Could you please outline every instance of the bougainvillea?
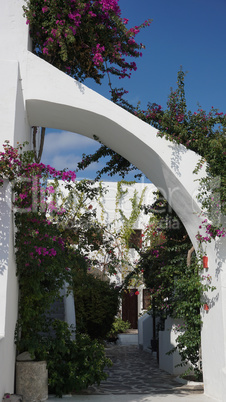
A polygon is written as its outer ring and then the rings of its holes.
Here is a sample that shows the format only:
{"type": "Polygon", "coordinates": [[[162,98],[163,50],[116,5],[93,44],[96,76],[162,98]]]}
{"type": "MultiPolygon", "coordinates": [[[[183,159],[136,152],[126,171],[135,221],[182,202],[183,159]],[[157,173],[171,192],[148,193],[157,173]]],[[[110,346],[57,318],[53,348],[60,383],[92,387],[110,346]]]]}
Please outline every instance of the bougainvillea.
{"type": "Polygon", "coordinates": [[[30,27],[30,32],[33,43],[33,52],[46,60],[61,70],[81,81],[88,77],[93,78],[98,84],[105,74],[117,75],[119,78],[130,77],[132,71],[136,70],[136,63],[130,60],[129,57],[136,58],[142,56],[141,51],[144,45],[135,41],[135,37],[143,27],[150,25],[151,21],[148,20],[138,26],[131,28],[127,28],[128,19],[121,17],[121,11],[117,0],[28,0],[24,10],[27,23],[30,27]]]}
{"type": "Polygon", "coordinates": [[[14,149],[7,140],[3,146],[4,151],[0,153],[0,186],[8,180],[11,184],[13,192],[13,208],[15,215],[16,232],[15,237],[15,251],[20,295],[19,299],[18,318],[15,335],[15,340],[18,352],[28,351],[35,358],[39,360],[47,360],[50,390],[60,396],[73,390],[80,390],[94,383],[100,383],[101,379],[106,379],[105,367],[111,363],[106,357],[103,346],[92,340],[86,335],[76,334],[76,340],[71,339],[71,330],[66,322],[55,320],[50,315],[52,303],[58,298],[66,282],[72,283],[72,267],[75,272],[77,267],[85,273],[88,267],[86,256],[82,251],[71,248],[68,240],[48,218],[49,213],[54,209],[55,213],[60,215],[64,213],[63,208],[56,208],[53,203],[48,204],[47,200],[54,190],[47,182],[50,177],[56,180],[60,179],[69,184],[74,181],[76,176],[73,171],[58,171],[50,166],[33,162],[34,152],[30,151],[23,152],[23,146],[19,144],[14,149]]]}
{"type": "Polygon", "coordinates": [[[36,333],[40,332],[46,324],[44,314],[49,308],[54,299],[62,287],[64,282],[68,278],[67,263],[67,253],[65,241],[55,227],[46,217],[48,189],[45,184],[45,180],[49,177],[59,178],[66,181],[74,181],[76,176],[74,172],[70,171],[58,171],[48,165],[33,163],[34,156],[32,151],[23,152],[23,146],[19,144],[16,148],[12,147],[7,140],[3,146],[4,151],[0,153],[0,179],[1,185],[6,178],[11,182],[14,197],[13,208],[15,215],[15,221],[17,229],[15,239],[16,252],[17,274],[19,279],[20,293],[19,316],[18,329],[22,329],[21,335],[22,343],[27,341],[31,342],[31,337],[36,344],[35,338],[36,333]]]}

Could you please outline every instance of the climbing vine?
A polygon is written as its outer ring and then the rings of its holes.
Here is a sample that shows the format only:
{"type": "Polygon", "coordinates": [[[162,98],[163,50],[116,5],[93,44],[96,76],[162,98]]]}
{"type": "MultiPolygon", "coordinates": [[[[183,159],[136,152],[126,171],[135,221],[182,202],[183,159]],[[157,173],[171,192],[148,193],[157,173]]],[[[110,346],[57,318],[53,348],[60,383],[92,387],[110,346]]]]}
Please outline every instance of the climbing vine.
{"type": "Polygon", "coordinates": [[[102,276],[108,275],[123,275],[123,279],[129,271],[133,268],[133,265],[129,250],[130,246],[130,237],[134,232],[134,228],[137,220],[141,214],[141,207],[145,194],[146,188],[143,189],[140,197],[135,189],[129,201],[131,209],[128,217],[120,206],[121,202],[125,202],[125,196],[128,195],[128,188],[133,186],[135,182],[130,182],[122,181],[117,183],[117,188],[115,208],[115,219],[107,225],[104,222],[105,212],[103,200],[108,191],[101,182],[98,183],[87,180],[71,183],[61,186],[58,180],[49,181],[49,187],[52,188],[51,197],[48,204],[51,211],[49,219],[57,225],[61,232],[68,240],[72,244],[76,245],[76,248],[85,250],[89,265],[90,272],[96,272],[97,268],[102,276]],[[58,214],[59,209],[62,213],[58,214]]]}
{"type": "Polygon", "coordinates": [[[182,319],[182,324],[174,328],[177,333],[177,346],[168,352],[173,353],[176,349],[180,353],[183,365],[187,364],[192,365],[192,369],[199,380],[201,377],[200,358],[201,336],[201,327],[202,323],[200,311],[203,307],[204,301],[203,294],[205,291],[214,289],[211,283],[211,277],[203,273],[202,261],[199,259],[199,255],[195,255],[190,239],[182,223],[174,211],[169,211],[168,204],[159,193],[156,193],[156,199],[153,205],[149,206],[145,206],[146,213],[152,212],[154,216],[152,227],[152,236],[151,243],[148,244],[144,242],[140,254],[140,259],[136,269],[142,272],[146,286],[149,290],[151,303],[150,308],[152,313],[157,314],[160,318],[162,325],[167,316],[182,319]]]}
{"type": "MultiPolygon", "coordinates": [[[[138,194],[135,188],[132,196],[129,200],[131,205],[131,211],[129,216],[126,215],[121,207],[120,209],[120,200],[122,203],[124,198],[128,193],[128,187],[133,186],[136,182],[130,182],[123,180],[117,183],[116,206],[115,211],[119,216],[122,222],[122,225],[119,231],[119,236],[120,248],[123,245],[122,253],[124,257],[122,264],[122,270],[121,268],[124,289],[136,287],[140,286],[143,282],[142,276],[136,271],[134,269],[136,265],[137,259],[133,257],[133,263],[132,261],[130,248],[133,248],[137,257],[140,255],[136,252],[141,248],[142,238],[139,238],[132,242],[130,241],[135,233],[134,229],[139,218],[141,214],[141,208],[144,198],[146,190],[146,186],[142,191],[139,199],[138,194]],[[125,189],[122,187],[125,186],[125,189]]],[[[118,219],[116,216],[116,221],[118,219]]]]}
{"type": "Polygon", "coordinates": [[[136,182],[129,182],[122,180],[117,183],[116,206],[115,212],[118,212],[123,223],[120,235],[125,244],[126,248],[129,249],[130,238],[132,233],[134,233],[134,227],[141,213],[141,207],[143,202],[146,189],[145,187],[141,193],[140,199],[138,199],[138,193],[135,189],[133,195],[130,199],[131,207],[131,214],[127,218],[123,210],[119,207],[119,203],[128,192],[128,187],[123,191],[123,185],[130,186],[134,185],[136,182]]]}

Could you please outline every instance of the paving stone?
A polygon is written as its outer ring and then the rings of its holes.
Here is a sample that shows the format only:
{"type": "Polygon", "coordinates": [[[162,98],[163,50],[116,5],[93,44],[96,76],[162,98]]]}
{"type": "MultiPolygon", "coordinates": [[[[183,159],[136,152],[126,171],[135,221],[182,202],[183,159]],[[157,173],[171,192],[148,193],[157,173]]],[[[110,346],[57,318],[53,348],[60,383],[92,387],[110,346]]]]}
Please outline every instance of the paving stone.
{"type": "Polygon", "coordinates": [[[78,393],[80,395],[109,395],[113,394],[117,395],[130,394],[167,394],[172,393],[184,395],[203,393],[202,387],[198,389],[187,385],[183,385],[177,382],[174,376],[164,371],[159,369],[157,361],[149,352],[140,350],[138,346],[132,345],[127,346],[121,345],[113,345],[106,348],[106,355],[113,361],[113,366],[106,369],[106,371],[109,377],[98,386],[94,385],[85,390],[78,393]]]}

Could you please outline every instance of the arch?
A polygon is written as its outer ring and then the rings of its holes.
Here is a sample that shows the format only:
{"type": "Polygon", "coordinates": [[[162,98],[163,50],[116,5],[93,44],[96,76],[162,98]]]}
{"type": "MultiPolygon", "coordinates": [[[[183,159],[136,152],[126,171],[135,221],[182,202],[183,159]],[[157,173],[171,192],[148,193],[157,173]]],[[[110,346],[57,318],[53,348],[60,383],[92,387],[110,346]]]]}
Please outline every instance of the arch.
{"type": "MultiPolygon", "coordinates": [[[[194,177],[192,172],[198,160],[199,156],[181,146],[175,145],[157,136],[157,130],[122,109],[90,89],[74,80],[29,52],[30,44],[27,26],[23,17],[22,7],[24,0],[6,0],[2,6],[0,17],[0,52],[1,56],[0,65],[1,96],[0,101],[0,134],[2,143],[8,138],[14,146],[17,141],[23,142],[28,139],[30,126],[36,125],[67,130],[91,137],[96,134],[103,143],[122,155],[144,172],[163,193],[184,224],[194,245],[196,246],[195,236],[200,222],[197,212],[201,210],[195,198],[197,187],[196,179],[204,175],[204,171],[194,177]]],[[[211,307],[208,314],[203,312],[202,346],[205,393],[223,402],[226,392],[226,238],[207,245],[206,249],[209,259],[209,271],[217,290],[209,296],[211,307]]],[[[11,338],[7,340],[5,336],[0,342],[0,356],[7,355],[7,362],[0,360],[0,370],[3,374],[0,385],[0,399],[3,392],[13,392],[15,352],[11,338]]],[[[7,307],[0,309],[1,319],[5,321],[6,334],[14,327],[17,313],[17,302],[14,295],[13,302],[7,299],[8,307],[14,305],[7,316],[7,307]]],[[[15,289],[18,282],[14,273],[15,267],[13,256],[1,280],[1,289],[15,289]]],[[[11,253],[13,254],[13,224],[9,229],[11,253]]]]}
{"type": "MultiPolygon", "coordinates": [[[[196,235],[202,219],[199,215],[200,209],[195,196],[198,189],[197,179],[205,175],[205,171],[199,172],[199,176],[194,176],[193,171],[199,159],[198,155],[182,146],[174,144],[157,136],[157,130],[108,100],[66,75],[29,52],[27,58],[27,76],[25,94],[28,120],[30,125],[40,125],[75,132],[92,138],[94,134],[107,146],[119,153],[140,169],[162,192],[183,223],[196,249],[197,248],[196,235]]],[[[222,269],[226,255],[226,247],[219,241],[207,245],[206,250],[209,257],[210,273],[213,277],[213,283],[216,287],[215,294],[208,295],[210,305],[214,307],[208,316],[203,312],[202,347],[205,391],[209,396],[223,398],[226,386],[226,316],[223,307],[226,296],[226,276],[222,269]],[[214,348],[209,348],[209,339],[214,339],[214,348]],[[222,252],[220,260],[218,254],[222,252]],[[221,272],[219,276],[219,266],[221,272]]]]}
{"type": "Polygon", "coordinates": [[[195,197],[198,185],[194,178],[193,171],[199,159],[198,155],[182,146],[176,145],[162,138],[157,137],[157,130],[130,113],[68,76],[28,51],[27,64],[27,77],[25,90],[27,115],[30,126],[37,125],[75,132],[93,138],[94,134],[107,146],[120,154],[140,169],[162,192],[185,225],[193,242],[195,242],[195,236],[200,221],[196,212],[201,212],[195,197]]]}

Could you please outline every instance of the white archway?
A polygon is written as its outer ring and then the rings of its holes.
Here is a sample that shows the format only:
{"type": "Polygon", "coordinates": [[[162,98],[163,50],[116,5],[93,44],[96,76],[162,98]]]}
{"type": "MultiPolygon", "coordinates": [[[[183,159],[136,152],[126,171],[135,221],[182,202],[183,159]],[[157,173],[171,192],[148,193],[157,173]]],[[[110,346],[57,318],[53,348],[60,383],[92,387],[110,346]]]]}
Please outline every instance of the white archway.
{"type": "MultiPolygon", "coordinates": [[[[3,4],[0,19],[0,31],[2,39],[0,43],[0,75],[2,94],[0,101],[0,112],[1,142],[7,139],[13,144],[29,139],[30,126],[34,125],[62,129],[78,133],[92,138],[94,134],[106,145],[122,155],[144,172],[163,193],[184,224],[195,247],[197,247],[195,236],[201,221],[197,213],[200,209],[195,196],[198,184],[195,180],[202,175],[193,177],[193,171],[199,158],[195,153],[181,146],[175,145],[157,136],[157,130],[142,121],[88,88],[69,77],[33,54],[29,52],[29,43],[28,28],[22,15],[23,0],[8,0],[3,4]]],[[[213,283],[216,287],[215,293],[210,295],[211,308],[208,314],[203,312],[203,322],[202,341],[204,380],[206,394],[222,400],[226,392],[226,314],[224,307],[226,300],[226,268],[226,242],[220,241],[207,245],[210,268],[209,272],[213,278],[213,283]]],[[[9,351],[11,358],[0,385],[0,398],[6,386],[13,387],[13,364],[14,354],[12,346],[12,339],[9,335],[15,322],[16,306],[12,314],[6,318],[7,305],[12,302],[17,306],[17,295],[10,299],[9,286],[15,286],[16,282],[13,258],[13,247],[9,242],[7,262],[8,266],[1,278],[4,291],[0,296],[6,300],[5,306],[0,302],[0,315],[4,323],[0,335],[0,355],[2,362],[6,358],[5,350],[9,351]]],[[[12,240],[13,232],[12,218],[8,217],[7,230],[12,240]]]]}

